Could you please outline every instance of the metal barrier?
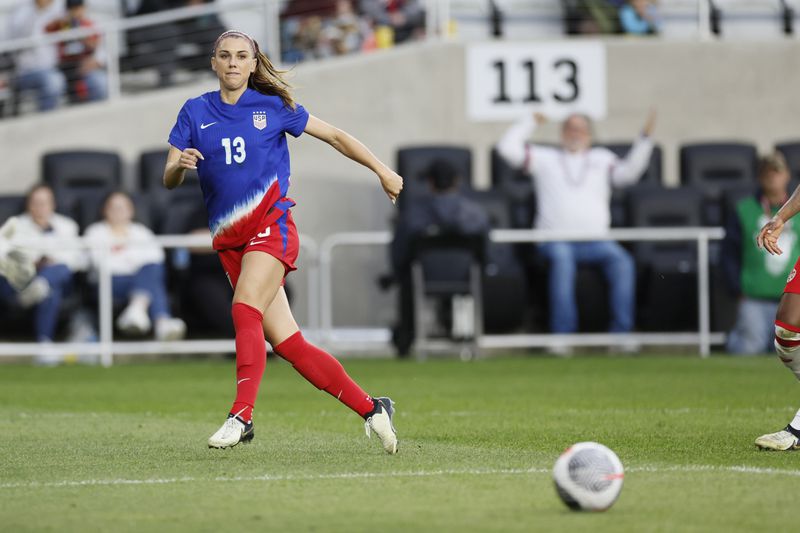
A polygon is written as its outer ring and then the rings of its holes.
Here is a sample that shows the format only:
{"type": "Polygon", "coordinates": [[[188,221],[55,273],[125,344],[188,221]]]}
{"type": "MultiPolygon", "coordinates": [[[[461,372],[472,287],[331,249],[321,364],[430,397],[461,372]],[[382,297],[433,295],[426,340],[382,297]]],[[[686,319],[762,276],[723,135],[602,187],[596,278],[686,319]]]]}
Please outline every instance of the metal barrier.
{"type": "MultiPolygon", "coordinates": [[[[102,250],[103,254],[98,274],[98,289],[99,343],[48,343],[46,347],[39,343],[0,343],[0,357],[38,355],[46,348],[48,354],[63,356],[78,353],[88,355],[99,355],[101,364],[107,367],[112,365],[114,355],[231,353],[235,352],[233,340],[136,341],[114,341],[113,320],[112,275],[108,267],[107,257],[111,244],[102,250]]],[[[308,331],[313,332],[318,329],[319,292],[318,285],[318,245],[314,239],[305,235],[300,235],[300,245],[304,254],[304,269],[308,278],[308,295],[307,303],[309,310],[308,331]]],[[[199,235],[165,235],[156,237],[156,241],[164,248],[211,248],[211,237],[199,235]]],[[[81,239],[70,242],[62,241],[61,246],[88,249],[92,246],[81,239]]],[[[37,244],[25,242],[25,247],[35,248],[37,244]]],[[[136,246],[135,242],[127,244],[131,246],[136,246]]]]}
{"type": "MultiPolygon", "coordinates": [[[[579,232],[534,230],[493,230],[490,234],[490,240],[499,243],[533,243],[553,241],[575,241],[598,240],[631,241],[695,241],[697,245],[698,275],[698,332],[609,334],[577,334],[563,335],[531,334],[481,335],[477,345],[482,348],[522,348],[555,346],[564,344],[576,346],[610,346],[634,343],[641,345],[697,345],[701,357],[708,357],[711,344],[720,344],[724,342],[724,334],[710,332],[709,241],[723,239],[725,231],[721,228],[686,227],[682,228],[629,228],[611,229],[606,233],[595,235],[579,232]]],[[[332,288],[333,250],[345,246],[366,246],[385,245],[391,242],[392,235],[389,231],[369,232],[338,233],[330,236],[322,242],[319,252],[321,321],[321,334],[323,339],[333,341],[338,335],[332,321],[333,315],[332,288]]],[[[372,337],[387,339],[387,334],[377,335],[373,332],[372,337]]]]}

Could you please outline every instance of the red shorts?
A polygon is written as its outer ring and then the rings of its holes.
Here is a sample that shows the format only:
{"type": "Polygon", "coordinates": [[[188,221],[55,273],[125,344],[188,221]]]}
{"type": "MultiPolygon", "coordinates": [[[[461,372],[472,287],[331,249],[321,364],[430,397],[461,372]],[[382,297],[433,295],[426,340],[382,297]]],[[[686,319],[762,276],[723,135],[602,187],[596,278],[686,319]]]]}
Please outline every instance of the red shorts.
{"type": "Polygon", "coordinates": [[[295,262],[298,256],[299,246],[299,240],[296,227],[290,211],[287,210],[284,214],[262,232],[258,233],[252,237],[246,245],[236,248],[218,250],[218,255],[231,285],[235,289],[241,270],[242,259],[246,253],[253,251],[265,252],[281,261],[285,268],[284,278],[289,272],[296,270],[295,262]]]}
{"type": "Polygon", "coordinates": [[[786,285],[784,289],[784,293],[795,293],[800,294],[800,277],[797,276],[797,272],[800,267],[800,256],[794,266],[787,279],[786,285]]]}

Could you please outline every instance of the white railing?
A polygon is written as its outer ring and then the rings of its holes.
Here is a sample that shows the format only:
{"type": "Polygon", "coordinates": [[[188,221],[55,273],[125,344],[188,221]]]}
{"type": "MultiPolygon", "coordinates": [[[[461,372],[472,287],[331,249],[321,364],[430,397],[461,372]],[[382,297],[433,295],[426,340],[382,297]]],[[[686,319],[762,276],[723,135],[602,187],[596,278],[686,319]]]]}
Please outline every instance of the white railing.
{"type": "MultiPolygon", "coordinates": [[[[48,355],[66,356],[75,353],[99,357],[100,363],[107,367],[112,365],[114,355],[234,353],[234,343],[232,339],[220,340],[146,341],[118,341],[114,340],[113,315],[112,274],[108,267],[107,257],[110,252],[110,246],[100,247],[102,254],[98,272],[98,297],[99,343],[49,343],[45,346],[39,343],[16,343],[12,342],[0,343],[0,358],[12,356],[36,356],[46,351],[48,355]]],[[[301,234],[300,241],[308,287],[307,301],[308,317],[306,324],[312,338],[319,325],[317,312],[319,308],[318,269],[318,244],[310,237],[301,234]]],[[[156,237],[157,242],[164,248],[206,248],[211,250],[211,236],[193,235],[165,235],[156,237]]],[[[95,246],[81,239],[61,242],[59,246],[86,249],[95,246]]],[[[24,243],[26,248],[36,248],[36,243],[24,243]]],[[[129,243],[130,247],[135,247],[137,243],[129,243]]]]}
{"type": "MultiPolygon", "coordinates": [[[[572,334],[568,335],[528,334],[482,335],[476,340],[480,348],[526,348],[570,345],[575,346],[610,346],[634,343],[641,345],[697,345],[701,356],[708,357],[711,345],[724,343],[724,333],[711,333],[710,325],[709,241],[723,239],[725,231],[721,228],[686,227],[682,228],[627,228],[613,229],[602,235],[560,231],[526,230],[495,230],[490,233],[490,240],[499,243],[535,243],[553,241],[611,240],[618,241],[695,241],[697,246],[698,276],[698,332],[610,334],[572,334]]],[[[358,232],[334,234],[322,241],[319,254],[320,270],[321,337],[332,342],[337,336],[337,329],[333,324],[333,252],[339,248],[349,246],[384,246],[391,241],[392,235],[387,231],[374,232],[358,232]]],[[[388,333],[379,334],[373,330],[369,336],[379,339],[388,339],[388,333]]]]}

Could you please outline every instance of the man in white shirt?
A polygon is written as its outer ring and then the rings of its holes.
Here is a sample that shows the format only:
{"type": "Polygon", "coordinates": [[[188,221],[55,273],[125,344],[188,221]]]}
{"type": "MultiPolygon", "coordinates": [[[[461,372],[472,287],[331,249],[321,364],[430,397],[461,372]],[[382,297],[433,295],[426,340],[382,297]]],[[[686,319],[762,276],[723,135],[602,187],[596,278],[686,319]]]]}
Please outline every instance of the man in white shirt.
{"type": "MultiPolygon", "coordinates": [[[[497,145],[498,152],[513,167],[527,170],[533,177],[537,201],[536,229],[584,232],[590,240],[592,235],[603,235],[610,227],[610,202],[612,186],[623,186],[635,184],[648,165],[653,147],[650,137],[655,121],[655,115],[651,113],[642,132],[625,158],[621,159],[604,147],[592,147],[592,127],[590,118],[575,113],[565,120],[562,127],[562,146],[558,148],[527,143],[538,124],[546,120],[541,114],[527,115],[508,129],[497,145]]],[[[634,324],[635,266],[629,254],[617,242],[600,240],[543,243],[537,248],[550,264],[549,284],[550,330],[555,333],[571,333],[577,330],[577,308],[575,294],[575,278],[578,263],[599,264],[609,284],[611,319],[609,331],[615,333],[630,332],[634,324]]]]}
{"type": "MultiPolygon", "coordinates": [[[[58,57],[56,44],[39,44],[19,52],[15,58],[16,73],[15,86],[20,91],[32,90],[37,92],[39,110],[50,110],[56,108],[66,88],[66,81],[63,74],[58,68],[58,57]]],[[[8,38],[15,39],[44,36],[46,25],[64,16],[64,0],[23,0],[11,12],[8,18],[8,38]]]]}

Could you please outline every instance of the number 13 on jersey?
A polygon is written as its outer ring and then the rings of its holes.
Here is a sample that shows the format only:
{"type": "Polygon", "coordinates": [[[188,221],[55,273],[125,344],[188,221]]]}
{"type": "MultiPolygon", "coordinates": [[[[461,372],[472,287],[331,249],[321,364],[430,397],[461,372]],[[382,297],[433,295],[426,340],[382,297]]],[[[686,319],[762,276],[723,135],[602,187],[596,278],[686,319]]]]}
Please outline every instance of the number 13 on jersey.
{"type": "Polygon", "coordinates": [[[222,138],[221,142],[226,154],[226,164],[231,165],[232,161],[238,164],[242,163],[246,160],[245,142],[243,138],[238,136],[232,140],[229,138],[222,138]]]}
{"type": "Polygon", "coordinates": [[[596,119],[605,117],[607,109],[606,78],[606,57],[604,45],[598,42],[568,42],[564,43],[485,43],[468,46],[466,54],[467,114],[472,121],[493,121],[516,120],[524,113],[538,111],[555,120],[562,119],[572,112],[585,113],[596,119]]]}

